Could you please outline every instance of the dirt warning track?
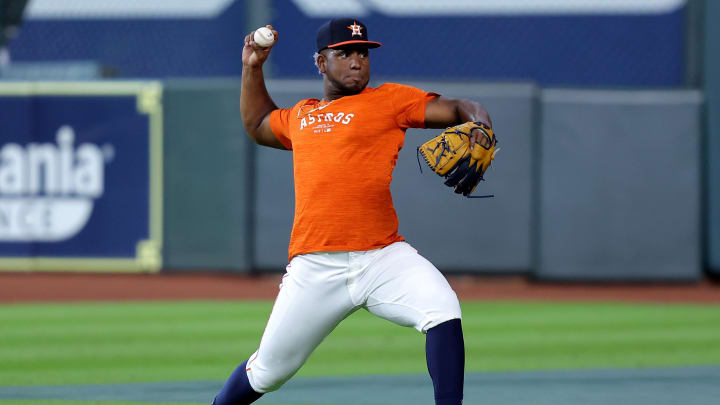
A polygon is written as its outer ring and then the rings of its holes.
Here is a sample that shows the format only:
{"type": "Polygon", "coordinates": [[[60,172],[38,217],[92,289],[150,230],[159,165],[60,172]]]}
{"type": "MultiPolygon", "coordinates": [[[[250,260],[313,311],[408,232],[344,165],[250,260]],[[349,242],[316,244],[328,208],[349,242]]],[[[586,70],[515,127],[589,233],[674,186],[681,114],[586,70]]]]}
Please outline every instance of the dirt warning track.
{"type": "MultiPolygon", "coordinates": [[[[41,302],[199,299],[244,300],[273,299],[276,295],[282,274],[255,276],[211,273],[175,274],[97,274],[75,273],[0,273],[0,302],[41,302]]],[[[520,276],[449,276],[448,279],[460,298],[464,300],[539,300],[562,301],[602,301],[700,303],[720,303],[720,284],[711,281],[683,284],[610,284],[544,283],[534,282],[520,276]]]]}

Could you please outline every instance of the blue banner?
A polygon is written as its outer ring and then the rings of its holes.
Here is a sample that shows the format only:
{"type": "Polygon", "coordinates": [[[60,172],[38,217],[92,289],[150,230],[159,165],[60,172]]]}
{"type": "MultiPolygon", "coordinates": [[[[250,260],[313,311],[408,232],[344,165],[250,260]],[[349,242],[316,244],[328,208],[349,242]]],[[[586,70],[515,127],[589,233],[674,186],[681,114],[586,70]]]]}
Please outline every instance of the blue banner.
{"type": "MultiPolygon", "coordinates": [[[[151,148],[152,142],[152,119],[160,119],[139,108],[140,94],[78,94],[66,95],[43,91],[39,94],[4,95],[0,86],[0,247],[0,265],[3,259],[42,259],[51,263],[53,259],[68,259],[77,261],[75,270],[85,267],[83,259],[99,260],[93,270],[102,270],[123,263],[127,270],[142,266],[139,259],[144,247],[154,238],[151,221],[153,201],[151,186],[153,180],[151,148]]],[[[9,261],[4,267],[13,267],[9,261]]],[[[157,239],[153,245],[160,247],[157,239]]]]}

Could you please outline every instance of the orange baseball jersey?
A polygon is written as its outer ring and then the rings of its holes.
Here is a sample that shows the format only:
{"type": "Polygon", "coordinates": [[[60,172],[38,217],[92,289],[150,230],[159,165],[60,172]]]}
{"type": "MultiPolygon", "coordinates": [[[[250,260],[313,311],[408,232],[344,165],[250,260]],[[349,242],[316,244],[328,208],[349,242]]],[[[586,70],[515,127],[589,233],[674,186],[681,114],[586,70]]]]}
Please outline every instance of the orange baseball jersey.
{"type": "Polygon", "coordinates": [[[271,130],[282,144],[293,152],[295,188],[295,214],[289,249],[289,259],[299,254],[328,251],[354,251],[380,248],[404,239],[398,233],[398,220],[393,204],[390,189],[391,176],[408,127],[424,128],[426,102],[439,95],[400,84],[385,84],[376,88],[367,87],[361,93],[327,102],[314,99],[305,99],[288,109],[274,110],[270,116],[271,130]]]}

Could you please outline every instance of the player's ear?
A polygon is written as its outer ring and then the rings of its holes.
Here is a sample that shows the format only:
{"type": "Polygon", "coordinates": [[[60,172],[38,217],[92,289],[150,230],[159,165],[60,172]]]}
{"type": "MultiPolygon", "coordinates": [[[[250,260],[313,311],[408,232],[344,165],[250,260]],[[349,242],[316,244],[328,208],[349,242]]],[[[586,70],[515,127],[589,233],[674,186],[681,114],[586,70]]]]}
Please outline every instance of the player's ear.
{"type": "Polygon", "coordinates": [[[325,74],[326,72],[326,62],[327,60],[324,51],[322,51],[318,54],[317,59],[317,65],[318,69],[321,74],[325,74]]]}

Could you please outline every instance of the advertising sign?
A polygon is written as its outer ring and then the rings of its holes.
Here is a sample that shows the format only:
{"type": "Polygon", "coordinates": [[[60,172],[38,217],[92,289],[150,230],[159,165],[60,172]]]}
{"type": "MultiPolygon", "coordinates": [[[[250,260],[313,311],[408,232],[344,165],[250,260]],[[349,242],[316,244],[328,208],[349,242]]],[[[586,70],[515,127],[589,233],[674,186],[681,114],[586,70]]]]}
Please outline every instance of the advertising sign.
{"type": "Polygon", "coordinates": [[[161,87],[157,82],[79,83],[9,83],[0,83],[0,270],[121,271],[157,271],[161,267],[162,225],[162,131],[161,87]]]}

